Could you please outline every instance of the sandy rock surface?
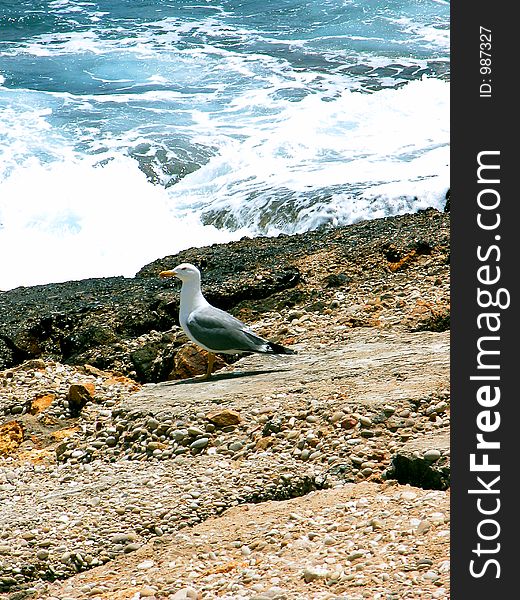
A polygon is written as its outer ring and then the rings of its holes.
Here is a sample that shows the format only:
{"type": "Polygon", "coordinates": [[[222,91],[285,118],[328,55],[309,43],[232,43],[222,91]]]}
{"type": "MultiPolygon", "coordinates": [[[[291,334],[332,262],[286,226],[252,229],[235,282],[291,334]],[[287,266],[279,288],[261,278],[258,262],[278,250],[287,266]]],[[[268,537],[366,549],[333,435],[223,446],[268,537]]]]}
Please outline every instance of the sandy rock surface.
{"type": "Polygon", "coordinates": [[[65,584],[51,586],[48,592],[51,598],[93,598],[120,599],[161,597],[182,598],[210,598],[266,600],[276,598],[289,600],[387,598],[447,598],[449,585],[449,558],[447,552],[449,533],[449,497],[446,493],[390,484],[359,483],[346,485],[337,489],[310,493],[302,498],[235,507],[216,519],[210,519],[188,530],[183,530],[167,539],[158,538],[127,557],[115,560],[111,565],[81,574],[65,584]]]}

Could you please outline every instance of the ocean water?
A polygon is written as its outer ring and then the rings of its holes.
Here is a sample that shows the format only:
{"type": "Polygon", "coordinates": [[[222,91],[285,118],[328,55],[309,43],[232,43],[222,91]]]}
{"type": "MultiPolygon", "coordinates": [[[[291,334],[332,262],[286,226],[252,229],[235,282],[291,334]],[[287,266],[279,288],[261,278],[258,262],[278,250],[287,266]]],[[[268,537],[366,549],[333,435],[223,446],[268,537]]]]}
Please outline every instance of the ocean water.
{"type": "Polygon", "coordinates": [[[24,285],[112,275],[131,276],[148,261],[190,247],[263,234],[293,233],[434,207],[441,208],[449,185],[449,2],[439,0],[99,0],[0,0],[0,291],[24,285]]]}

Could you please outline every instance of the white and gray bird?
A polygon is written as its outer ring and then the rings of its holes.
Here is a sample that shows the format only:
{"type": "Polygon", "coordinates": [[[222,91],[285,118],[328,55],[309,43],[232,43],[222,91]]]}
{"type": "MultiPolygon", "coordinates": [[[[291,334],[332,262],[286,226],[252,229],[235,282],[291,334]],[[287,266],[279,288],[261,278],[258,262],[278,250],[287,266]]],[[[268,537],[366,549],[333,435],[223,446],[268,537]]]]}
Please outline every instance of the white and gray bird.
{"type": "Polygon", "coordinates": [[[253,353],[286,354],[297,354],[293,350],[265,339],[256,334],[242,322],[228,313],[209,304],[201,292],[201,273],[194,265],[187,263],[182,263],[172,270],[162,271],[159,277],[176,277],[181,280],[180,307],[179,321],[181,326],[188,338],[204,349],[209,352],[207,372],[203,378],[208,379],[211,375],[216,353],[230,354],[253,353]]]}

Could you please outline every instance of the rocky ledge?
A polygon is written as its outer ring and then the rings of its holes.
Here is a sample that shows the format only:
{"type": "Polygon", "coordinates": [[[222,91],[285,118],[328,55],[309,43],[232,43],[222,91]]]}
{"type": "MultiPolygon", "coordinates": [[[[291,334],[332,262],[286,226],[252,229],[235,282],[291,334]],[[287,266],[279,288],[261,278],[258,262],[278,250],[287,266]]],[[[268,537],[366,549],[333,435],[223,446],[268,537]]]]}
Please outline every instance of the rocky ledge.
{"type": "Polygon", "coordinates": [[[180,598],[277,599],[449,598],[449,214],[431,210],[296,236],[250,240],[186,251],[148,265],[134,279],[112,278],[17,289],[0,296],[0,597],[66,599],[180,598]],[[183,260],[200,265],[204,273],[205,292],[211,301],[252,324],[258,332],[298,349],[296,356],[249,356],[229,365],[222,361],[213,380],[205,382],[190,377],[205,369],[205,356],[185,340],[177,324],[178,290],[156,275],[183,260]]]}
{"type": "MultiPolygon", "coordinates": [[[[178,289],[174,282],[159,279],[158,273],[181,262],[193,262],[204,272],[203,291],[211,303],[251,321],[257,321],[267,312],[278,316],[280,321],[288,324],[302,317],[331,311],[354,327],[374,324],[378,318],[392,324],[402,318],[401,303],[410,303],[406,293],[392,290],[398,282],[410,279],[423,264],[436,263],[438,270],[431,268],[427,286],[446,290],[449,255],[449,216],[429,209],[417,214],[364,222],[347,227],[273,238],[244,239],[238,242],[188,250],[156,261],[145,267],[134,278],[112,277],[22,288],[0,293],[0,369],[7,369],[33,358],[48,358],[70,365],[89,364],[100,369],[116,371],[144,383],[162,381],[176,376],[175,353],[186,341],[178,327],[178,289]]],[[[440,305],[431,290],[422,300],[431,305],[424,305],[424,320],[410,325],[441,330],[449,327],[446,297],[440,305]]],[[[280,327],[273,332],[276,338],[293,337],[290,327],[280,327]]]]}

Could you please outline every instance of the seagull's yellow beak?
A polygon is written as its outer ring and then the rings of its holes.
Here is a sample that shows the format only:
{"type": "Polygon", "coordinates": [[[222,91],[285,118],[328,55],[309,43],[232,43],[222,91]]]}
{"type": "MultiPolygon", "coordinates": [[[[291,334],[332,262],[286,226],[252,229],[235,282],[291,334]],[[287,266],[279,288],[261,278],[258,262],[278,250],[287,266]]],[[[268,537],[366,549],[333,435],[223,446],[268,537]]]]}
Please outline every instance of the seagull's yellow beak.
{"type": "Polygon", "coordinates": [[[173,277],[177,275],[177,274],[174,270],[170,270],[168,271],[163,271],[159,273],[159,276],[162,278],[173,277]]]}

